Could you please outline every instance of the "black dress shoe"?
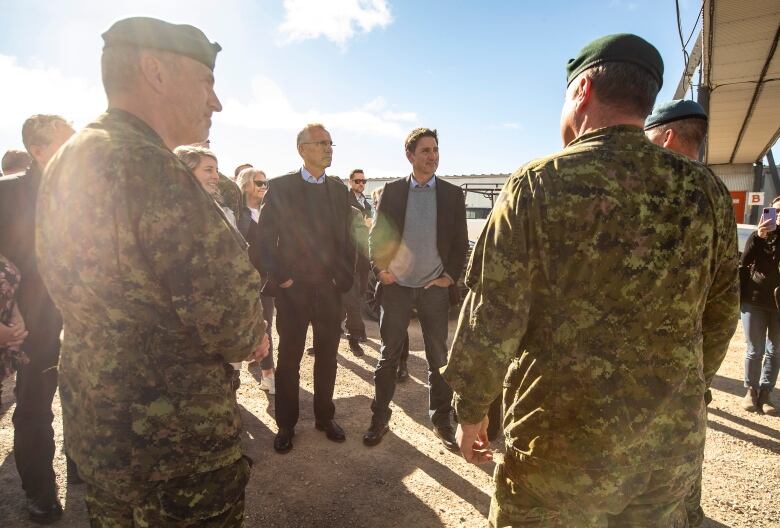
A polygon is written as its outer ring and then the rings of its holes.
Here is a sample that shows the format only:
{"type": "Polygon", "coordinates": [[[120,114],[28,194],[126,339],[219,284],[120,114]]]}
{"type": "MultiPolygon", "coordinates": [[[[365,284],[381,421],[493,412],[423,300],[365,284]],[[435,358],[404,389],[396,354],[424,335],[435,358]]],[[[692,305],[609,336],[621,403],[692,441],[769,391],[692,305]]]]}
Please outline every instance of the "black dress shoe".
{"type": "Polygon", "coordinates": [[[374,446],[380,443],[383,437],[389,430],[388,422],[381,422],[372,417],[370,428],[363,434],[363,443],[367,446],[374,446]]]}
{"type": "Polygon", "coordinates": [[[348,342],[349,342],[349,347],[352,352],[356,357],[360,357],[364,355],[364,352],[357,339],[355,338],[350,338],[348,342]]]}
{"type": "Polygon", "coordinates": [[[274,448],[278,453],[283,454],[288,452],[292,449],[293,445],[292,440],[295,434],[294,429],[280,428],[274,440],[274,448]]]}
{"type": "Polygon", "coordinates": [[[443,445],[449,450],[455,452],[459,452],[459,447],[456,440],[454,428],[450,425],[446,425],[444,426],[434,426],[433,430],[436,437],[440,439],[443,445]]]}
{"type": "Polygon", "coordinates": [[[54,523],[62,517],[63,511],[61,504],[57,498],[52,501],[46,501],[34,500],[28,497],[26,502],[26,506],[29,518],[33,523],[44,525],[54,523]]]}
{"type": "Polygon", "coordinates": [[[402,382],[407,380],[409,376],[407,365],[406,361],[400,361],[398,366],[397,373],[397,380],[402,382]]]}
{"type": "Polygon", "coordinates": [[[333,420],[331,420],[326,423],[315,422],[315,428],[326,433],[326,437],[330,440],[336,442],[344,442],[346,438],[344,430],[333,420]]]}

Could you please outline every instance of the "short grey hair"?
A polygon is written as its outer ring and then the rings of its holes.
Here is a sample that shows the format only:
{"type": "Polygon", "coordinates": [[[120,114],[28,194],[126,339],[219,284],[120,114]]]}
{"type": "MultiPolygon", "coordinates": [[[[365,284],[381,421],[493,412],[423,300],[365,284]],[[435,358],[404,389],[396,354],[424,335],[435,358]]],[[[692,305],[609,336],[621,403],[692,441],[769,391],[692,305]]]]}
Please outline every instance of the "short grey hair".
{"type": "Polygon", "coordinates": [[[613,107],[631,115],[644,118],[651,112],[660,87],[658,81],[646,70],[634,64],[622,62],[608,62],[583,71],[580,75],[590,78],[596,98],[605,105],[613,107]]]}
{"type": "Polygon", "coordinates": [[[217,158],[213,151],[203,147],[192,145],[178,146],[173,152],[192,172],[201,162],[203,157],[209,157],[217,161],[217,158]]]}
{"type": "Polygon", "coordinates": [[[654,137],[665,134],[669,130],[673,130],[680,142],[695,150],[701,149],[707,134],[708,124],[706,120],[698,118],[688,118],[662,124],[647,131],[654,137]]]}
{"type": "Polygon", "coordinates": [[[37,114],[28,118],[24,123],[22,129],[22,140],[25,148],[29,153],[32,145],[41,146],[45,147],[51,143],[53,134],[59,126],[71,126],[69,122],[59,115],[41,114],[37,114]]]}
{"type": "Polygon", "coordinates": [[[327,131],[324,125],[320,123],[308,123],[297,135],[297,145],[301,145],[309,136],[309,131],[313,129],[321,129],[327,131]]]}
{"type": "Polygon", "coordinates": [[[244,193],[246,184],[251,180],[257,175],[262,174],[265,176],[265,172],[259,169],[251,167],[249,167],[242,170],[238,175],[236,182],[242,193],[244,193]]]}
{"type": "Polygon", "coordinates": [[[149,52],[170,68],[174,68],[178,65],[176,61],[177,55],[166,51],[150,49],[129,45],[113,46],[104,49],[101,58],[101,73],[104,90],[107,96],[114,94],[127,92],[132,89],[139,78],[141,73],[140,57],[142,52],[149,52]]]}

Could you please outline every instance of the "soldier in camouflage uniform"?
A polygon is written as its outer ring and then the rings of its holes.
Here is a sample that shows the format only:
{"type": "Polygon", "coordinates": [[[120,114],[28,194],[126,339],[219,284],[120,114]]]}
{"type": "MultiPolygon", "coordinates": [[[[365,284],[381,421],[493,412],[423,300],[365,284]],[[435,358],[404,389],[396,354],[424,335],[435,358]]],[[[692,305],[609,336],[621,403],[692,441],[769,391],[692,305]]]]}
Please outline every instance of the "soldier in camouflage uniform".
{"type": "Polygon", "coordinates": [[[141,17],[121,20],[104,33],[103,76],[110,109],[71,140],[49,164],[41,187],[37,221],[37,246],[43,278],[64,318],[65,335],[60,362],[60,389],[66,446],[88,486],[86,497],[92,527],[242,526],[245,488],[249,475],[249,460],[241,455],[241,419],[224,364],[267,351],[259,294],[261,278],[250,264],[244,239],[229,226],[219,207],[170,149],[207,139],[211,113],[222,108],[213,90],[213,68],[218,48],[197,28],[141,17]]]}
{"type": "MultiPolygon", "coordinates": [[[[698,161],[707,131],[708,117],[705,111],[697,102],[689,100],[675,100],[657,106],[651,115],[646,119],[644,128],[646,136],[653,143],[685,156],[694,161],[698,161]]],[[[698,528],[702,526],[705,517],[701,504],[702,466],[699,465],[695,482],[685,500],[685,505],[690,528],[698,528]]],[[[712,398],[709,387],[704,395],[705,407],[709,404],[712,398]]]]}
{"type": "Polygon", "coordinates": [[[503,388],[506,455],[497,468],[489,519],[491,526],[598,527],[683,527],[688,525],[683,501],[695,478],[705,436],[704,393],[724,357],[738,317],[736,227],[728,191],[705,167],[649,143],[641,130],[662,82],[662,60],[656,49],[637,36],[622,34],[597,39],[568,63],[568,87],[560,124],[565,150],[525,165],[509,178],[474,249],[466,280],[469,289],[444,375],[454,390],[454,404],[460,420],[457,438],[464,457],[475,464],[491,459],[485,417],[491,402],[503,388]]]}

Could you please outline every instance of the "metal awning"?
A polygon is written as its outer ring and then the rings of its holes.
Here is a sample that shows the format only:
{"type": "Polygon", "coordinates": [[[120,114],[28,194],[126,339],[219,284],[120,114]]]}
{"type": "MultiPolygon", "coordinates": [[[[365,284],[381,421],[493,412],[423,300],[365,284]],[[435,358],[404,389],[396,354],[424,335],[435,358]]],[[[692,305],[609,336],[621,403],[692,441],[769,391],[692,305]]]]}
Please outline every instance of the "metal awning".
{"type": "Polygon", "coordinates": [[[703,0],[704,14],[701,47],[702,84],[709,89],[709,127],[706,163],[710,165],[752,163],[761,160],[780,136],[780,52],[777,48],[780,34],[780,0],[703,0]]]}

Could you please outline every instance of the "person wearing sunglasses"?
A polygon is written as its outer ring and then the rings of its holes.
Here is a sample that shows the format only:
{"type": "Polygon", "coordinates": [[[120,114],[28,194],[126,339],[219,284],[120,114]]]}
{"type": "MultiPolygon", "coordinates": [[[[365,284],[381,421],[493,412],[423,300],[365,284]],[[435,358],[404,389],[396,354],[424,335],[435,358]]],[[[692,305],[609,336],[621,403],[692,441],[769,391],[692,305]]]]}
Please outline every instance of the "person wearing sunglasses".
{"type": "MultiPolygon", "coordinates": [[[[249,252],[250,260],[260,274],[263,285],[268,279],[268,274],[263,268],[260,257],[257,222],[259,218],[261,206],[268,187],[267,177],[263,171],[248,165],[238,173],[237,183],[242,192],[242,210],[238,220],[237,227],[249,244],[249,252]]],[[[274,310],[274,297],[267,295],[261,295],[261,301],[265,320],[267,324],[266,331],[269,341],[269,354],[259,362],[261,370],[260,388],[271,395],[275,395],[275,374],[273,354],[272,329],[274,310]]]]}
{"type": "Polygon", "coordinates": [[[365,325],[362,318],[361,309],[362,298],[367,286],[370,263],[368,256],[368,229],[371,225],[372,207],[364,194],[366,179],[362,169],[354,169],[349,175],[349,202],[359,216],[359,224],[353,230],[353,238],[357,251],[354,282],[351,290],[343,296],[343,301],[346,317],[345,325],[350,349],[356,357],[363,356],[364,352],[359,343],[367,341],[365,325]]]}

